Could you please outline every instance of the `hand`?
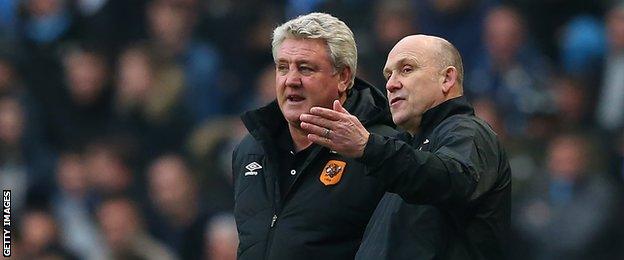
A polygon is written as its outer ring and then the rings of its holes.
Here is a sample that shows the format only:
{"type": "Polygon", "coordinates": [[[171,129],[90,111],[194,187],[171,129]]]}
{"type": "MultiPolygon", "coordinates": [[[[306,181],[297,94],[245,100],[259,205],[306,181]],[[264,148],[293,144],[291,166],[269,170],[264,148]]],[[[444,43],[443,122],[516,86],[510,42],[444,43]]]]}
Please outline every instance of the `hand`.
{"type": "Polygon", "coordinates": [[[362,156],[370,134],[356,117],[352,115],[345,109],[344,109],[339,101],[335,100],[333,104],[333,110],[320,107],[312,107],[309,114],[302,114],[300,117],[302,129],[308,131],[307,137],[310,141],[328,148],[346,157],[357,158],[362,156]]]}

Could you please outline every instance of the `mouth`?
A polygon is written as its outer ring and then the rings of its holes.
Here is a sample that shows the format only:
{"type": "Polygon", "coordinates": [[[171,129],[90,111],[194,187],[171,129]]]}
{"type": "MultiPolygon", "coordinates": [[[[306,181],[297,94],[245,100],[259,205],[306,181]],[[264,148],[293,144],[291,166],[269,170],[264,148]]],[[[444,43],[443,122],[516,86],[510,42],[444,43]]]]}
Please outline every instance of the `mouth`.
{"type": "Polygon", "coordinates": [[[392,106],[396,104],[397,102],[405,100],[405,98],[399,97],[394,97],[396,98],[392,98],[390,101],[390,106],[392,106]]]}
{"type": "Polygon", "coordinates": [[[300,95],[294,94],[289,94],[291,95],[287,95],[286,100],[289,102],[300,102],[304,100],[306,98],[300,95]]]}

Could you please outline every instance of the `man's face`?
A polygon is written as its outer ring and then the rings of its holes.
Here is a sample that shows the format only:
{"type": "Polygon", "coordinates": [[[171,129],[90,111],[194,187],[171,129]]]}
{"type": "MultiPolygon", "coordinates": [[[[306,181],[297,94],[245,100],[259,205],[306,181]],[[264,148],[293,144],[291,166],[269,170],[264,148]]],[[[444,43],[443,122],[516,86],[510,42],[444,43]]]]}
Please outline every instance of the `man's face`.
{"type": "Polygon", "coordinates": [[[389,103],[394,123],[406,130],[412,132],[419,128],[421,118],[423,113],[441,102],[444,98],[442,90],[442,85],[444,78],[442,70],[435,59],[436,54],[433,43],[429,40],[412,36],[402,40],[390,51],[384,70],[384,75],[387,80],[386,86],[389,103]]]}
{"type": "Polygon", "coordinates": [[[278,48],[276,55],[276,71],[275,69],[277,101],[282,112],[287,121],[293,126],[299,128],[299,116],[303,113],[307,113],[312,107],[317,106],[331,108],[333,100],[337,100],[342,92],[346,91],[346,84],[341,79],[341,73],[337,73],[332,64],[326,44],[323,40],[317,39],[296,39],[286,38],[278,48]]]}

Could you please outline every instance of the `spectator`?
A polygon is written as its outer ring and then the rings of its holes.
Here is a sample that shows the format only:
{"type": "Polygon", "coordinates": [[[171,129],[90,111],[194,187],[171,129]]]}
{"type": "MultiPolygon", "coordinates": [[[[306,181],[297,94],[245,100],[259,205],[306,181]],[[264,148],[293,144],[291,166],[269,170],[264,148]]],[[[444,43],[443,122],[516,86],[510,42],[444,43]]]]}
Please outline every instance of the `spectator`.
{"type": "Polygon", "coordinates": [[[624,128],[624,72],[624,41],[624,4],[620,3],[613,6],[609,11],[606,18],[606,26],[608,46],[607,54],[602,77],[602,84],[597,103],[597,120],[601,128],[613,133],[616,133],[624,128]]]}
{"type": "Polygon", "coordinates": [[[28,1],[23,1],[23,7],[25,14],[22,28],[25,40],[37,44],[46,45],[53,44],[65,38],[70,35],[73,23],[73,17],[68,5],[68,1],[64,0],[32,0],[28,1]]]}
{"type": "Polygon", "coordinates": [[[56,175],[58,187],[52,202],[54,216],[59,220],[60,234],[61,241],[81,259],[106,259],[110,257],[105,249],[102,245],[103,239],[97,227],[92,213],[88,207],[88,192],[90,185],[88,178],[88,173],[82,157],[79,153],[68,151],[60,153],[56,175]]]}
{"type": "Polygon", "coordinates": [[[467,90],[469,97],[488,97],[494,100],[498,109],[505,114],[505,126],[509,134],[514,136],[521,135],[526,131],[528,118],[533,113],[549,109],[550,100],[544,89],[544,83],[549,72],[545,60],[529,43],[525,25],[519,13],[511,8],[505,6],[492,9],[488,12],[484,22],[484,45],[485,49],[480,55],[479,64],[467,73],[468,86],[467,90]]]}
{"type": "Polygon", "coordinates": [[[219,211],[225,210],[229,211],[233,210],[233,187],[231,171],[231,158],[229,154],[234,151],[235,147],[243,138],[247,131],[240,119],[232,117],[226,117],[209,121],[199,126],[187,141],[187,147],[191,161],[196,165],[202,174],[198,176],[202,189],[210,192],[204,192],[205,200],[209,202],[210,208],[219,211]]]}
{"type": "MultiPolygon", "coordinates": [[[[22,84],[13,60],[10,56],[4,56],[0,54],[0,101],[1,105],[0,126],[0,165],[6,166],[5,171],[0,171],[0,175],[15,171],[25,173],[20,176],[27,182],[29,186],[48,186],[51,179],[53,164],[53,155],[42,131],[41,116],[38,110],[39,106],[32,97],[31,92],[24,88],[22,84]]],[[[18,184],[15,189],[20,189],[18,184]]],[[[23,198],[26,196],[17,196],[23,198]]]]}
{"type": "Polygon", "coordinates": [[[28,165],[23,155],[20,143],[22,138],[23,130],[24,126],[23,122],[24,118],[22,109],[16,100],[8,97],[4,97],[0,99],[0,178],[3,189],[10,189],[14,191],[17,198],[24,198],[27,187],[28,179],[27,169],[28,165]]]}
{"type": "MultiPolygon", "coordinates": [[[[241,112],[251,108],[254,102],[252,94],[242,98],[238,93],[249,91],[259,91],[255,84],[257,79],[263,71],[261,68],[274,64],[271,54],[266,47],[271,45],[270,38],[265,36],[270,34],[275,25],[279,22],[278,9],[273,5],[268,3],[260,7],[261,10],[251,13],[243,18],[241,17],[229,23],[238,27],[232,31],[240,31],[238,36],[242,41],[240,46],[230,45],[223,48],[231,53],[227,59],[223,60],[223,76],[221,79],[222,84],[227,86],[225,95],[232,111],[241,112]]],[[[227,34],[232,36],[231,32],[227,34]]]]}
{"type": "Polygon", "coordinates": [[[151,219],[154,225],[152,229],[157,237],[177,253],[181,259],[202,259],[203,233],[206,225],[207,215],[201,207],[198,188],[188,166],[182,157],[178,155],[163,155],[150,164],[148,172],[149,195],[155,210],[155,217],[151,219]]]}
{"type": "MultiPolygon", "coordinates": [[[[61,97],[67,92],[64,88],[64,73],[60,48],[63,44],[74,39],[73,20],[66,0],[33,0],[31,1],[19,1],[18,37],[15,50],[18,69],[21,75],[29,75],[23,77],[24,83],[33,96],[34,100],[38,105],[44,126],[46,122],[57,116],[55,112],[57,107],[66,103],[61,97]]],[[[47,140],[53,140],[48,135],[47,140]]]]}
{"type": "Polygon", "coordinates": [[[620,198],[619,192],[610,180],[599,171],[595,165],[590,165],[590,161],[595,161],[591,140],[575,133],[563,133],[556,136],[549,145],[545,175],[534,183],[531,190],[526,193],[524,197],[514,204],[513,226],[529,245],[525,248],[531,248],[530,252],[517,252],[522,253],[518,259],[585,259],[589,257],[606,258],[614,252],[613,245],[617,240],[614,234],[620,198]]]}
{"type": "Polygon", "coordinates": [[[512,203],[517,195],[526,192],[525,190],[530,187],[530,183],[537,175],[536,171],[541,161],[543,148],[539,142],[534,141],[527,138],[510,138],[505,129],[503,123],[503,118],[492,100],[486,98],[482,98],[474,101],[473,103],[476,115],[488,123],[500,139],[504,144],[509,158],[512,176],[512,203]]]}
{"type": "Polygon", "coordinates": [[[165,246],[160,244],[145,231],[144,226],[144,221],[134,202],[127,198],[123,197],[114,197],[104,201],[97,210],[97,218],[105,238],[106,245],[114,259],[152,259],[157,260],[178,259],[165,246]]]}
{"type": "Polygon", "coordinates": [[[262,106],[268,104],[276,98],[275,89],[275,78],[274,71],[275,69],[273,64],[269,64],[271,65],[266,65],[257,78],[256,77],[255,88],[258,95],[254,95],[255,101],[249,107],[249,109],[256,107],[262,106]]]}
{"type": "Polygon", "coordinates": [[[480,58],[478,51],[483,44],[481,41],[483,34],[482,24],[494,1],[488,0],[425,0],[423,1],[415,1],[414,18],[419,26],[419,33],[434,35],[447,39],[456,46],[462,54],[464,62],[467,68],[472,68],[476,66],[480,58]]]}
{"type": "Polygon", "coordinates": [[[55,149],[66,147],[78,147],[83,145],[89,140],[98,135],[110,120],[111,112],[110,100],[111,96],[109,80],[109,70],[104,54],[96,47],[86,44],[69,45],[63,55],[64,82],[60,95],[51,95],[43,107],[44,111],[46,135],[51,139],[55,149]]]}
{"type": "Polygon", "coordinates": [[[605,50],[605,33],[601,22],[594,17],[586,15],[581,15],[574,18],[565,25],[560,41],[560,46],[561,52],[560,57],[562,70],[567,73],[581,75],[579,78],[584,78],[587,80],[594,76],[595,69],[599,67],[599,63],[603,58],[605,50]]]}
{"type": "Polygon", "coordinates": [[[174,60],[181,66],[184,72],[184,99],[193,116],[194,122],[200,122],[220,114],[231,113],[225,100],[224,91],[219,84],[220,53],[213,46],[194,37],[192,33],[198,15],[197,10],[198,1],[186,1],[156,0],[151,2],[147,8],[148,27],[151,36],[158,49],[174,60]]]}
{"type": "Polygon", "coordinates": [[[118,60],[118,73],[116,78],[114,104],[114,116],[109,128],[112,132],[127,139],[142,152],[138,157],[140,168],[146,162],[165,152],[179,150],[191,127],[192,117],[183,102],[184,83],[182,69],[168,59],[157,54],[156,50],[148,44],[135,44],[123,51],[118,60]]]}
{"type": "Polygon", "coordinates": [[[571,76],[561,76],[552,78],[553,85],[551,87],[553,99],[557,115],[559,119],[561,127],[565,129],[571,129],[584,127],[588,129],[591,124],[591,114],[592,110],[589,103],[589,88],[584,83],[584,81],[571,76]]]}
{"type": "MultiPolygon", "coordinates": [[[[573,23],[577,23],[572,27],[579,25],[577,18],[585,16],[592,16],[601,17],[604,13],[605,7],[611,2],[617,1],[596,1],[574,0],[560,0],[538,1],[514,0],[512,1],[498,1],[512,4],[516,7],[523,13],[536,45],[545,54],[553,59],[557,59],[557,55],[561,53],[561,46],[557,44],[561,36],[565,37],[570,36],[567,31],[566,27],[573,23]]],[[[593,32],[585,32],[583,37],[597,36],[593,32]]],[[[600,41],[600,39],[594,39],[591,41],[600,41]]],[[[594,26],[589,24],[584,24],[587,25],[594,26]]],[[[582,50],[584,52],[589,50],[582,50]]]]}
{"type": "MultiPolygon", "coordinates": [[[[413,16],[413,7],[410,1],[402,0],[393,0],[391,1],[380,1],[375,5],[374,14],[374,21],[370,26],[374,28],[370,36],[371,40],[359,41],[361,48],[359,48],[363,54],[361,57],[361,66],[360,75],[384,92],[387,91],[382,87],[386,84],[381,71],[385,63],[385,57],[390,50],[399,40],[408,35],[416,33],[417,29],[416,21],[413,16]]],[[[356,38],[358,36],[356,31],[356,38]]]]}
{"type": "Polygon", "coordinates": [[[491,100],[487,98],[483,98],[479,99],[476,99],[473,103],[474,108],[476,116],[482,119],[490,125],[502,142],[507,142],[508,135],[503,125],[502,118],[496,107],[495,103],[491,100]]]}
{"type": "Polygon", "coordinates": [[[236,225],[234,217],[230,214],[221,214],[213,217],[206,229],[205,234],[205,241],[206,241],[204,249],[206,257],[203,259],[218,260],[236,260],[236,255],[238,243],[238,236],[236,230],[236,225]]]}
{"type": "Polygon", "coordinates": [[[141,179],[136,177],[130,163],[130,155],[126,154],[131,151],[119,140],[112,138],[103,138],[94,140],[86,146],[84,154],[84,166],[86,169],[89,186],[88,202],[89,210],[94,211],[107,197],[114,196],[130,196],[133,198],[140,198],[141,186],[136,181],[141,179]]]}
{"type": "Polygon", "coordinates": [[[37,209],[32,209],[25,212],[22,217],[19,227],[20,232],[20,236],[19,248],[16,253],[15,257],[26,259],[75,259],[75,257],[60,244],[58,229],[57,223],[51,214],[45,210],[37,209]]]}
{"type": "Polygon", "coordinates": [[[28,190],[34,187],[44,190],[50,189],[51,173],[47,167],[52,167],[53,161],[43,142],[37,143],[43,139],[36,133],[35,118],[26,109],[24,104],[17,94],[11,94],[4,96],[0,94],[0,181],[2,188],[11,189],[14,193],[15,198],[14,211],[19,212],[25,203],[28,190]]]}

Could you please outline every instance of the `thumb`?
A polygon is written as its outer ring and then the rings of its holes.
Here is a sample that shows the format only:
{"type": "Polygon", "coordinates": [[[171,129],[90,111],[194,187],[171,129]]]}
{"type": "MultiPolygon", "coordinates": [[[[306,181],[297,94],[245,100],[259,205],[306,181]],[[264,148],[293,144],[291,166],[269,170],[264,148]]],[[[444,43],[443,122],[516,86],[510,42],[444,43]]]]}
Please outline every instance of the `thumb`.
{"type": "Polygon", "coordinates": [[[333,104],[333,110],[344,113],[349,114],[349,113],[341,104],[339,100],[335,100],[333,104]]]}

